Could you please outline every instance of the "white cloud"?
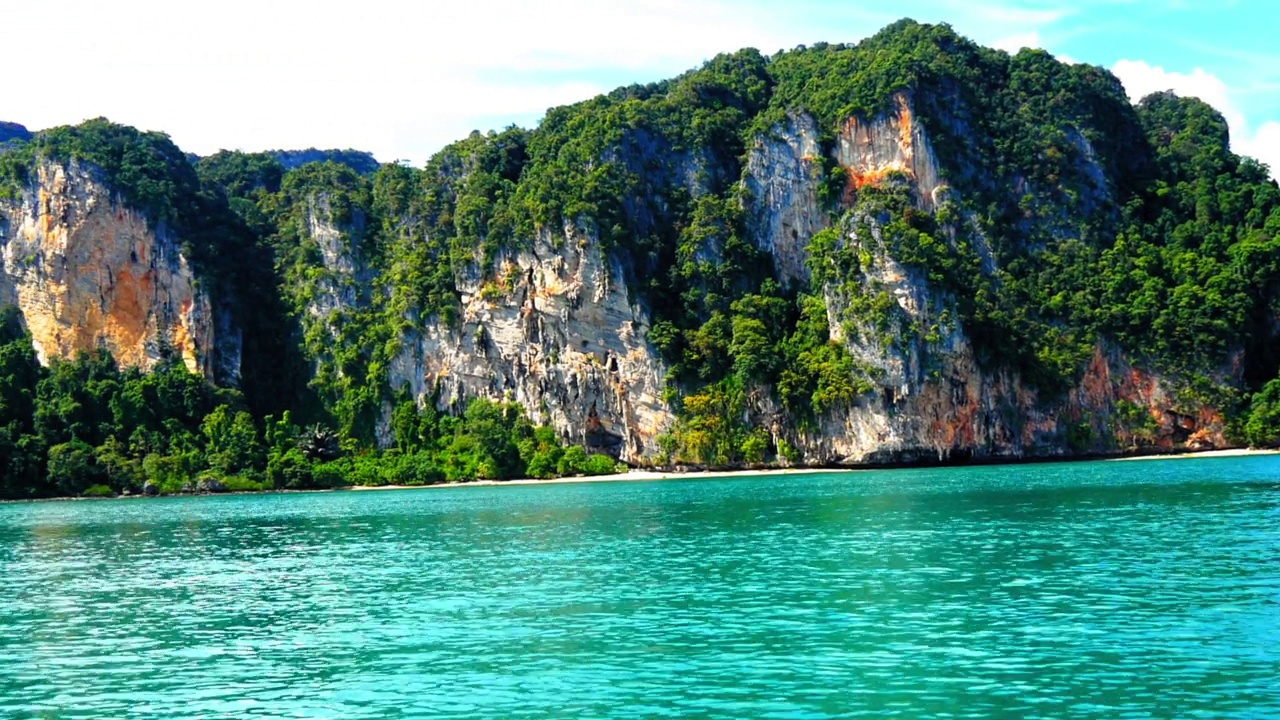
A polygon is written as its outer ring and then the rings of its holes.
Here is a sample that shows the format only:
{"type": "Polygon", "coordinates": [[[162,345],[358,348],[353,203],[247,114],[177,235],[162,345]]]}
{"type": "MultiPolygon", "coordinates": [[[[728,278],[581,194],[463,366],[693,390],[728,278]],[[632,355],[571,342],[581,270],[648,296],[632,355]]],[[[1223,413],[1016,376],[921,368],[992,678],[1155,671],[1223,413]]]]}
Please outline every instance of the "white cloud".
{"type": "Polygon", "coordinates": [[[1220,78],[1198,67],[1190,73],[1173,72],[1141,61],[1120,60],[1111,69],[1122,81],[1131,99],[1136,101],[1154,92],[1171,90],[1181,96],[1196,97],[1220,111],[1230,127],[1232,148],[1235,152],[1253,157],[1267,164],[1271,169],[1272,177],[1280,177],[1280,123],[1268,122],[1255,129],[1251,129],[1246,116],[1232,100],[1232,90],[1220,78]]]}
{"type": "Polygon", "coordinates": [[[1029,32],[1012,35],[998,39],[991,43],[991,47],[1013,54],[1017,53],[1024,48],[1031,48],[1035,49],[1043,47],[1039,32],[1034,30],[1029,32]]]}
{"type": "Polygon", "coordinates": [[[419,164],[433,151],[470,131],[534,120],[550,106],[583,100],[631,78],[660,79],[696,65],[717,53],[754,44],[769,53],[787,44],[762,17],[716,0],[624,0],[609,3],[586,0],[467,0],[455,3],[388,0],[224,0],[218,3],[163,0],[45,0],[39,3],[10,3],[4,9],[6,38],[0,45],[0,63],[11,70],[9,100],[0,117],[39,128],[102,116],[143,128],[167,131],[184,149],[205,154],[226,146],[251,150],[312,145],[367,148],[383,159],[407,158],[419,164]]]}
{"type": "Polygon", "coordinates": [[[1269,166],[1273,178],[1280,179],[1280,122],[1271,121],[1261,125],[1253,135],[1235,143],[1237,151],[1259,160],[1269,166]]]}
{"type": "Polygon", "coordinates": [[[1112,71],[1123,83],[1130,98],[1136,101],[1153,93],[1170,90],[1181,96],[1196,97],[1211,105],[1224,115],[1233,130],[1244,125],[1244,117],[1231,101],[1228,87],[1222,80],[1200,68],[1196,68],[1189,74],[1167,71],[1161,67],[1148,65],[1147,62],[1122,59],[1113,66],[1112,71]]]}

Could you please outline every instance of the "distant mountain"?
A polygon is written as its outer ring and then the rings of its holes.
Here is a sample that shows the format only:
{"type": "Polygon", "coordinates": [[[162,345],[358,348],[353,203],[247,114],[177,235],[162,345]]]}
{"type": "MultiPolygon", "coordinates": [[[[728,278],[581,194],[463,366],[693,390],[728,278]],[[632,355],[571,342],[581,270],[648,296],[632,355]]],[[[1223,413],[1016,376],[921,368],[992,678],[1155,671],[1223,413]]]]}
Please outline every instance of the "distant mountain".
{"type": "Polygon", "coordinates": [[[341,150],[337,149],[322,150],[313,148],[302,150],[272,150],[265,153],[280,162],[286,170],[292,170],[309,163],[330,161],[345,165],[361,175],[370,175],[376,172],[381,165],[371,153],[350,149],[341,150]]]}
{"type": "Polygon", "coordinates": [[[12,140],[27,141],[31,138],[32,134],[26,127],[20,124],[10,122],[0,121],[0,144],[6,143],[12,140]]]}

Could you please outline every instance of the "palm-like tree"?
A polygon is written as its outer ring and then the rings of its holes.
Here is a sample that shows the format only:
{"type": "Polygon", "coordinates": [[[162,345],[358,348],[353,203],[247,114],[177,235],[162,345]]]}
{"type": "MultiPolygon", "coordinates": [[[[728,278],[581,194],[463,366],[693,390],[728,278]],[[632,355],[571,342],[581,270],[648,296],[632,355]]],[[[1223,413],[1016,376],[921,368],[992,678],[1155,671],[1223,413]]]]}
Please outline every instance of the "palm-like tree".
{"type": "Polygon", "coordinates": [[[298,449],[309,459],[315,461],[330,461],[338,458],[341,453],[338,434],[330,428],[319,424],[315,424],[301,431],[297,443],[298,449]]]}

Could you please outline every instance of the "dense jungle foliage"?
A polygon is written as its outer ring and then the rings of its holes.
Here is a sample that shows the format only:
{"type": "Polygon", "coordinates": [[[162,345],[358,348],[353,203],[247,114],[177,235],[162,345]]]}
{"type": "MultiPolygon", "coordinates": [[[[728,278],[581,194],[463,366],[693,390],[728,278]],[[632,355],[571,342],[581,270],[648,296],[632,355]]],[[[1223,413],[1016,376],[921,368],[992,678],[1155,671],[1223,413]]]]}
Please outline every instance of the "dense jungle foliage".
{"type": "MultiPolygon", "coordinates": [[[[458,325],[460,278],[485,278],[485,292],[500,299],[514,280],[501,274],[501,258],[542,238],[554,244],[593,238],[583,251],[607,254],[627,270],[629,291],[653,321],[647,338],[670,366],[667,395],[680,420],[659,442],[659,462],[754,463],[796,458],[795,450],[748,420],[763,401],[773,402],[796,428],[815,430],[819,418],[877,388],[879,370],[850,353],[848,341],[879,353],[910,345],[935,358],[949,333],[962,329],[986,369],[1017,373],[1048,406],[1077,384],[1100,342],[1177,380],[1188,403],[1206,403],[1229,413],[1241,441],[1268,445],[1280,438],[1280,362],[1274,332],[1280,265],[1280,190],[1261,164],[1231,153],[1225,120],[1204,102],[1163,93],[1131,105],[1117,79],[1101,67],[1062,63],[1035,49],[1012,55],[974,45],[947,27],[904,20],[857,44],[802,47],[767,57],[751,49],[719,56],[674,80],[625,87],[572,106],[552,108],[537,128],[475,134],[440,151],[421,169],[392,164],[373,169],[350,151],[293,168],[288,154],[224,152],[192,162],[165,137],[99,121],[45,131],[0,153],[0,198],[20,192],[38,158],[89,163],[154,223],[176,232],[193,264],[246,331],[240,390],[214,389],[172,363],[144,376],[97,355],[40,368],[15,319],[8,317],[0,357],[0,450],[8,495],[61,494],[153,486],[168,491],[204,480],[258,487],[312,487],[341,482],[419,482],[608,470],[613,461],[562,443],[515,405],[476,400],[454,417],[389,386],[387,370],[401,343],[429,323],[458,325]],[[816,121],[821,154],[811,164],[829,226],[807,241],[807,280],[785,279],[751,227],[750,154],[807,114],[816,121]],[[898,94],[907,98],[932,147],[944,192],[924,203],[910,178],[894,174],[862,187],[834,160],[837,137],[850,117],[869,119],[895,110],[898,94]],[[872,272],[890,258],[929,282],[934,323],[911,324],[872,272]],[[842,342],[832,339],[828,301],[840,298],[842,342]],[[343,229],[338,239],[313,236],[316,216],[343,229]],[[390,409],[394,441],[375,431],[390,409]]],[[[1104,447],[1110,440],[1084,437],[1071,446],[1104,447]]],[[[1143,433],[1150,418],[1127,421],[1143,433]]]]}
{"type": "Polygon", "coordinates": [[[12,498],[129,492],[151,494],[338,487],[348,485],[418,485],[485,478],[500,479],[614,472],[616,461],[604,455],[588,455],[581,446],[565,447],[549,427],[534,425],[518,405],[475,398],[457,418],[405,400],[395,406],[391,422],[394,444],[380,453],[353,447],[326,425],[299,426],[287,410],[280,416],[253,417],[239,391],[215,387],[174,359],[148,372],[120,368],[105,350],[42,367],[12,308],[0,312],[0,462],[0,497],[12,498]]]}

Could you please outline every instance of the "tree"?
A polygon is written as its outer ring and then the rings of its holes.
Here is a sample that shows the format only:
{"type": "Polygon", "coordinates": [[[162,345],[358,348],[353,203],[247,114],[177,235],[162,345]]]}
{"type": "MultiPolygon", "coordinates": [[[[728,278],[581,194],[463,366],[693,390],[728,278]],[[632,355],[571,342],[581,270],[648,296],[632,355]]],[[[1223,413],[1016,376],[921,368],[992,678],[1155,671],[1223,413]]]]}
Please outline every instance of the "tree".
{"type": "Polygon", "coordinates": [[[516,478],[525,474],[525,465],[520,453],[517,440],[532,433],[532,428],[518,405],[494,402],[484,399],[476,399],[469,404],[463,416],[463,433],[475,438],[480,464],[480,471],[483,476],[498,479],[516,478]]]}
{"type": "Polygon", "coordinates": [[[298,438],[298,449],[310,460],[316,462],[327,462],[335,460],[341,456],[341,452],[338,435],[331,428],[318,424],[314,424],[305,429],[298,438]]]}
{"type": "Polygon", "coordinates": [[[201,430],[206,440],[206,454],[209,467],[225,475],[229,475],[259,467],[262,461],[262,451],[252,416],[248,412],[242,411],[233,413],[227,405],[220,405],[201,422],[201,430]]]}
{"type": "Polygon", "coordinates": [[[1245,428],[1245,436],[1250,445],[1256,447],[1273,447],[1280,439],[1280,378],[1269,381],[1258,394],[1253,396],[1245,428]]]}
{"type": "Polygon", "coordinates": [[[557,464],[556,469],[557,473],[562,476],[576,475],[585,472],[587,465],[588,457],[584,448],[577,445],[572,445],[566,449],[557,464]]]}
{"type": "Polygon", "coordinates": [[[51,483],[64,495],[78,495],[91,486],[101,483],[105,484],[108,479],[96,462],[94,448],[81,440],[74,440],[51,447],[48,454],[48,475],[51,483]]]}

